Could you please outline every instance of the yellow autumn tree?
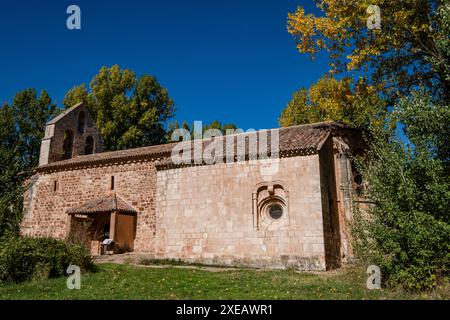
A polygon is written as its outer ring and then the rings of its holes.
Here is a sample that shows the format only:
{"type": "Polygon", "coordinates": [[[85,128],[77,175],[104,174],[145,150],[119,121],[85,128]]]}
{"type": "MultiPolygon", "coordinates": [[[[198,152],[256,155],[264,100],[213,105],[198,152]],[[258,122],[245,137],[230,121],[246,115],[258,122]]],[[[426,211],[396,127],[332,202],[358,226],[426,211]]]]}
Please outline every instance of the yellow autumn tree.
{"type": "Polygon", "coordinates": [[[301,124],[332,120],[339,121],[358,127],[367,127],[371,125],[378,125],[383,122],[379,120],[383,117],[384,101],[379,98],[374,87],[369,85],[365,79],[361,78],[356,82],[349,77],[345,77],[339,80],[329,75],[325,75],[316,83],[308,89],[302,88],[294,94],[291,100],[283,111],[279,119],[280,125],[284,127],[301,124]]]}
{"type": "Polygon", "coordinates": [[[372,86],[392,102],[415,86],[424,85],[434,94],[442,95],[449,100],[450,78],[445,67],[448,63],[449,51],[442,45],[442,41],[448,41],[450,35],[445,31],[449,16],[445,14],[450,6],[450,0],[403,0],[399,1],[385,0],[315,0],[316,4],[322,14],[316,15],[306,13],[304,7],[298,7],[296,11],[288,14],[287,31],[295,38],[298,52],[309,54],[313,58],[318,52],[327,51],[332,61],[330,71],[334,73],[348,72],[353,75],[357,72],[365,72],[372,86]]]}

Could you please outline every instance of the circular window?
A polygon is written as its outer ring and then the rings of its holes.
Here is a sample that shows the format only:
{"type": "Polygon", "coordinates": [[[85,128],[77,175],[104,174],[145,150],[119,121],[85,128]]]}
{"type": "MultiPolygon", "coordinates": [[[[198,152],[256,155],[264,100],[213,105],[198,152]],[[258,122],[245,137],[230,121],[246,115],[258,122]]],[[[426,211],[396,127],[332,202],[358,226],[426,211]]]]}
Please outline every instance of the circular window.
{"type": "Polygon", "coordinates": [[[281,218],[283,214],[283,209],[281,205],[279,204],[274,204],[269,207],[269,214],[271,218],[276,220],[281,218]]]}

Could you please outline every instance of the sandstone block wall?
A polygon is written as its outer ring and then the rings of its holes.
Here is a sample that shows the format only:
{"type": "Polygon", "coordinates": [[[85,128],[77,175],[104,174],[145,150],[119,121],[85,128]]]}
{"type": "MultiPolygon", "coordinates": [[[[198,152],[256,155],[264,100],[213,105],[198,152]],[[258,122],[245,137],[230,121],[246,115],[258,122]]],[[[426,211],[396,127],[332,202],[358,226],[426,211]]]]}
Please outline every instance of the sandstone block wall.
{"type": "Polygon", "coordinates": [[[37,237],[53,237],[62,239],[67,236],[70,226],[70,220],[66,210],[73,207],[77,207],[90,200],[102,197],[112,192],[116,192],[123,199],[135,208],[137,212],[137,220],[136,237],[134,245],[136,251],[152,252],[151,244],[155,231],[155,206],[154,195],[156,188],[156,171],[153,162],[141,162],[101,167],[97,167],[48,173],[42,173],[34,177],[34,181],[24,197],[24,217],[21,228],[22,234],[37,237]],[[114,191],[111,191],[111,179],[114,175],[114,191]],[[56,192],[54,189],[56,181],[56,192]]]}
{"type": "Polygon", "coordinates": [[[114,192],[137,210],[136,238],[134,244],[134,251],[149,253],[158,258],[171,258],[217,264],[263,267],[293,267],[306,270],[326,270],[326,258],[322,193],[323,183],[321,176],[319,154],[280,159],[278,172],[270,177],[262,175],[261,167],[266,165],[259,162],[242,162],[181,168],[157,171],[153,162],[141,162],[75,169],[36,175],[30,188],[25,195],[24,209],[25,213],[21,229],[23,234],[28,236],[63,238],[67,236],[70,229],[70,220],[66,210],[81,205],[86,202],[114,192]],[[274,193],[286,196],[286,208],[282,217],[276,221],[263,212],[255,211],[254,198],[257,185],[274,181],[283,185],[285,191],[274,193]],[[111,176],[114,176],[114,191],[111,190],[111,176]]]}
{"type": "Polygon", "coordinates": [[[262,222],[259,229],[255,227],[254,210],[252,203],[252,196],[256,186],[266,179],[261,174],[261,163],[253,164],[246,162],[201,166],[167,170],[157,172],[156,215],[155,254],[159,257],[181,259],[219,264],[276,267],[292,266],[302,269],[322,270],[326,269],[322,215],[321,183],[318,155],[296,157],[280,159],[279,171],[267,180],[282,181],[289,195],[287,212],[278,220],[272,220],[266,216],[261,216],[262,222]]]}

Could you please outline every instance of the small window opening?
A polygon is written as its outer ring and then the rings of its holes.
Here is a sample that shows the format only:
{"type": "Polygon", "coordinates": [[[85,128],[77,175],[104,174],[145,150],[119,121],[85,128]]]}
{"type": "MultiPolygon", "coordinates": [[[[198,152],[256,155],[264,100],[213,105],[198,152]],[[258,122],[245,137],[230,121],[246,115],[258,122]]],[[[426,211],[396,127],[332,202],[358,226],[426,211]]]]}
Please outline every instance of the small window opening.
{"type": "Polygon", "coordinates": [[[63,160],[69,159],[72,158],[73,154],[73,132],[67,129],[64,135],[63,146],[63,160]]]}
{"type": "Polygon", "coordinates": [[[82,110],[79,114],[78,120],[78,124],[77,131],[81,134],[83,134],[85,129],[85,112],[83,111],[82,110]]]}
{"type": "Polygon", "coordinates": [[[86,138],[85,147],[85,155],[93,154],[94,148],[94,140],[91,135],[86,138]]]}
{"type": "Polygon", "coordinates": [[[55,179],[53,186],[53,191],[56,192],[58,188],[58,185],[56,180],[55,179]]]}
{"type": "Polygon", "coordinates": [[[114,190],[115,188],[115,177],[113,176],[111,176],[111,190],[114,190]]]}

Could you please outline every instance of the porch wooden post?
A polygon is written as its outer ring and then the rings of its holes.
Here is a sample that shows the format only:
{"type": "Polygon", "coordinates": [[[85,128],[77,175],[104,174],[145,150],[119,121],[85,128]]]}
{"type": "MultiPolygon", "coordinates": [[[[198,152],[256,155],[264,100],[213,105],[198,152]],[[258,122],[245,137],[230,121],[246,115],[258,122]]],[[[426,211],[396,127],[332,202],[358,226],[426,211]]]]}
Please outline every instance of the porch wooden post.
{"type": "Polygon", "coordinates": [[[117,218],[117,211],[113,211],[111,212],[110,223],[110,239],[115,239],[116,220],[117,218]]]}

